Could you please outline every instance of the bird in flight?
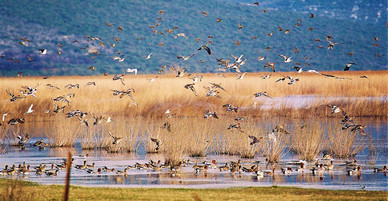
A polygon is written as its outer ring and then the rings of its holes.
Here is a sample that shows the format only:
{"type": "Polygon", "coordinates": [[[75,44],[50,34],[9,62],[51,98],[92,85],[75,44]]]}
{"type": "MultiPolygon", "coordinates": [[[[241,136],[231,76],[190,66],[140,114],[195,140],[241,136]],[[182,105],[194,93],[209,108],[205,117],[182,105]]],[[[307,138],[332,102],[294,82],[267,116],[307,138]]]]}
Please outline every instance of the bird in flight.
{"type": "Polygon", "coordinates": [[[186,84],[184,87],[184,88],[189,89],[193,92],[195,96],[197,96],[196,91],[196,89],[194,87],[195,83],[191,83],[193,84],[186,84]]]}
{"type": "Polygon", "coordinates": [[[284,58],[284,62],[283,60],[284,63],[288,63],[292,61],[291,58],[292,57],[288,57],[284,55],[279,55],[279,56],[284,58]]]}
{"type": "Polygon", "coordinates": [[[251,145],[253,145],[260,142],[263,138],[262,136],[258,138],[255,136],[249,135],[248,137],[253,140],[252,141],[250,144],[251,145]]]}
{"type": "Polygon", "coordinates": [[[349,70],[351,65],[358,65],[355,63],[351,62],[347,64],[346,63],[346,67],[345,65],[344,71],[348,71],[349,70]]]}
{"type": "Polygon", "coordinates": [[[211,55],[211,51],[209,47],[206,45],[208,45],[208,41],[205,45],[201,46],[198,50],[199,51],[203,49],[205,49],[209,55],[211,55]]]}
{"type": "Polygon", "coordinates": [[[183,77],[186,71],[186,68],[185,68],[181,71],[182,70],[177,70],[172,66],[170,66],[170,69],[176,72],[177,74],[176,78],[177,77],[183,77]]]}
{"type": "Polygon", "coordinates": [[[43,55],[47,54],[47,49],[38,49],[37,51],[41,54],[43,55]]]}
{"type": "Polygon", "coordinates": [[[112,137],[114,141],[113,140],[112,144],[117,144],[121,142],[123,138],[124,137],[120,137],[114,136],[109,130],[108,134],[112,137]]]}
{"type": "Polygon", "coordinates": [[[216,112],[211,112],[208,110],[206,110],[204,117],[205,119],[208,118],[212,117],[216,119],[218,119],[218,115],[217,117],[216,112]]]}
{"type": "Polygon", "coordinates": [[[146,60],[150,59],[152,54],[152,51],[150,54],[146,56],[146,60]]]}
{"type": "Polygon", "coordinates": [[[272,99],[273,98],[266,93],[268,92],[257,92],[259,93],[255,93],[254,96],[256,97],[265,96],[272,99]]]}
{"type": "Polygon", "coordinates": [[[150,140],[155,143],[157,147],[155,149],[157,152],[159,150],[161,143],[162,142],[158,139],[156,138],[152,138],[151,136],[150,140]]]}
{"type": "Polygon", "coordinates": [[[32,113],[34,110],[32,110],[33,104],[31,104],[30,107],[29,107],[27,112],[23,114],[26,114],[24,115],[32,113]]]}
{"type": "Polygon", "coordinates": [[[189,56],[183,56],[179,55],[178,54],[177,59],[181,59],[184,60],[184,61],[189,59],[195,55],[196,54],[193,54],[189,56]]]}
{"type": "Polygon", "coordinates": [[[189,38],[184,34],[186,33],[179,33],[174,36],[175,39],[179,37],[183,37],[187,39],[189,38]]]}
{"type": "Polygon", "coordinates": [[[116,74],[113,78],[114,82],[116,80],[120,80],[123,85],[125,85],[123,75],[124,77],[124,74],[118,75],[116,74]]]}
{"type": "Polygon", "coordinates": [[[276,71],[275,66],[275,61],[274,63],[268,62],[263,66],[266,68],[270,67],[273,72],[275,72],[276,71]]]}

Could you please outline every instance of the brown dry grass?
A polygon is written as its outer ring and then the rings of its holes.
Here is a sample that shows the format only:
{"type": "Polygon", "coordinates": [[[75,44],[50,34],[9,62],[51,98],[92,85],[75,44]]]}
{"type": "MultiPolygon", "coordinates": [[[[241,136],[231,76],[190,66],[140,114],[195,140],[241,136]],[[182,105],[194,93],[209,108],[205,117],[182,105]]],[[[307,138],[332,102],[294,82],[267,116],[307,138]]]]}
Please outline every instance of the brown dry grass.
{"type": "MultiPolygon", "coordinates": [[[[168,162],[175,164],[185,155],[196,156],[204,156],[210,153],[221,154],[231,154],[249,158],[259,155],[266,156],[272,163],[280,160],[289,142],[289,137],[282,134],[277,134],[277,142],[267,138],[272,122],[258,122],[252,117],[289,117],[293,118],[330,117],[340,118],[341,115],[332,115],[328,103],[344,107],[350,116],[364,116],[387,117],[388,107],[387,100],[380,98],[388,93],[388,87],[386,83],[387,71],[376,72],[326,72],[337,76],[349,78],[342,80],[306,73],[272,73],[271,79],[263,80],[259,76],[269,73],[248,73],[243,80],[236,80],[235,74],[225,74],[226,78],[218,77],[212,74],[203,74],[203,81],[195,84],[198,97],[189,90],[184,88],[185,84],[193,82],[186,77],[178,78],[171,74],[161,76],[151,83],[146,80],[155,75],[125,75],[125,86],[119,81],[113,81],[112,76],[70,77],[52,77],[46,80],[39,77],[9,78],[1,78],[0,83],[0,113],[8,112],[7,120],[14,117],[26,117],[26,122],[21,130],[11,131],[17,133],[29,131],[38,133],[36,125],[42,123],[47,129],[43,131],[50,141],[50,146],[72,146],[77,138],[81,139],[82,148],[107,148],[113,152],[121,150],[136,152],[139,146],[143,144],[147,152],[155,152],[156,144],[150,141],[150,137],[158,138],[162,141],[160,151],[164,154],[168,162]],[[68,98],[71,104],[65,108],[65,112],[76,110],[112,118],[114,122],[92,125],[92,117],[88,116],[90,127],[86,128],[75,118],[66,118],[63,112],[46,114],[44,110],[53,109],[52,98],[74,92],[76,97],[68,98]],[[311,106],[293,108],[285,103],[278,108],[264,109],[259,107],[271,98],[254,98],[253,93],[267,91],[273,98],[291,95],[308,95],[337,98],[328,100],[318,99],[311,106]],[[10,103],[6,89],[17,95],[21,86],[35,86],[39,84],[37,99],[30,97],[10,103]],[[237,114],[233,112],[226,112],[222,105],[227,103],[239,107],[238,116],[246,116],[250,121],[240,122],[244,132],[226,130],[231,123],[235,123],[234,118],[237,114]],[[220,83],[227,91],[219,90],[222,98],[206,97],[206,87],[210,86],[209,82],[220,83]],[[136,106],[128,95],[121,98],[112,94],[112,89],[123,90],[134,88],[132,95],[137,104],[136,106]],[[274,82],[285,75],[297,77],[301,80],[292,86],[284,82],[274,82]],[[220,119],[203,119],[206,109],[217,112],[220,119]],[[111,137],[107,134],[109,131],[124,139],[120,144],[113,146],[111,137]],[[248,135],[263,136],[262,142],[251,146],[248,135]],[[171,133],[159,128],[167,121],[173,124],[171,133]],[[80,89],[63,89],[69,83],[80,83],[80,89]],[[24,115],[30,104],[34,104],[35,113],[24,115]],[[171,119],[167,119],[164,113],[168,108],[175,116],[171,119]],[[95,81],[97,86],[85,86],[88,81],[95,81]],[[45,85],[49,83],[62,89],[51,89],[45,85]],[[366,75],[369,79],[361,79],[360,75],[366,75]],[[366,97],[378,97],[372,99],[366,97]]],[[[307,132],[296,131],[291,147],[307,160],[311,160],[319,153],[322,127],[311,123],[307,132]],[[307,141],[299,140],[312,133],[314,137],[307,141]]],[[[329,132],[330,149],[341,157],[349,157],[361,150],[354,140],[357,136],[339,131],[333,127],[329,132]],[[353,140],[333,142],[337,135],[346,136],[353,140]]],[[[1,136],[10,131],[2,126],[1,136]]]]}
{"type": "Polygon", "coordinates": [[[52,122],[45,126],[43,127],[46,129],[45,133],[47,138],[49,139],[49,143],[51,147],[70,147],[74,145],[76,139],[78,138],[80,129],[81,129],[81,125],[77,120],[73,119],[69,119],[64,116],[60,115],[59,115],[52,117],[52,122]]]}
{"type": "Polygon", "coordinates": [[[329,150],[333,153],[335,157],[342,158],[350,158],[354,157],[357,153],[361,152],[365,147],[366,138],[358,133],[359,132],[353,132],[349,130],[351,129],[345,130],[341,130],[342,126],[339,124],[329,124],[328,127],[327,135],[329,150]]]}
{"type": "Polygon", "coordinates": [[[295,132],[292,133],[291,138],[290,149],[298,155],[300,159],[305,160],[310,162],[314,160],[316,156],[320,153],[325,146],[325,133],[323,125],[321,125],[321,122],[311,120],[303,124],[298,124],[294,127],[296,127],[295,132]]]}
{"type": "MultiPolygon", "coordinates": [[[[73,110],[78,109],[95,113],[113,115],[139,115],[147,117],[152,116],[162,116],[164,111],[169,108],[180,115],[198,116],[203,114],[198,112],[208,108],[220,109],[222,104],[230,103],[240,107],[247,106],[253,106],[254,102],[261,100],[254,99],[253,94],[262,91],[266,91],[273,97],[281,97],[289,95],[303,95],[361,97],[379,97],[388,95],[388,87],[386,83],[387,71],[370,72],[327,72],[339,76],[351,79],[341,80],[308,73],[272,73],[271,79],[263,80],[259,77],[265,73],[248,73],[243,80],[236,80],[235,74],[226,74],[226,78],[218,77],[212,74],[203,74],[204,80],[195,85],[198,96],[194,96],[190,90],[184,88],[185,84],[193,82],[186,77],[177,78],[172,75],[159,76],[155,82],[149,83],[146,79],[155,75],[126,75],[125,80],[125,86],[118,81],[113,81],[111,76],[99,76],[81,77],[77,76],[67,77],[52,77],[46,80],[39,77],[9,78],[1,78],[0,83],[0,99],[2,103],[0,107],[1,112],[12,112],[14,116],[21,116],[33,102],[35,111],[29,118],[35,121],[42,121],[47,120],[47,115],[42,112],[46,109],[53,109],[51,99],[64,94],[75,93],[76,97],[69,99],[71,103],[67,110],[73,110]],[[37,99],[30,97],[23,101],[9,102],[9,95],[4,91],[8,90],[16,95],[21,86],[29,86],[33,87],[39,84],[37,99]],[[210,86],[209,82],[220,83],[227,91],[220,91],[221,98],[206,97],[206,91],[203,87],[210,86]],[[129,97],[125,96],[121,98],[112,95],[111,89],[125,90],[129,88],[134,88],[136,92],[132,94],[139,107],[132,104],[129,97]],[[288,85],[287,81],[276,83],[276,79],[288,75],[300,78],[300,81],[293,85],[288,85]],[[80,83],[80,89],[63,89],[68,83],[80,83]],[[85,86],[88,81],[95,81],[97,86],[85,86]],[[62,89],[51,89],[45,85],[49,83],[62,89]],[[367,75],[368,79],[359,78],[360,75],[367,75]]],[[[372,116],[387,117],[387,102],[366,100],[362,101],[349,101],[345,103],[357,116],[372,116]]],[[[290,110],[286,112],[278,110],[281,114],[289,116],[297,111],[290,110]]],[[[260,116],[264,114],[249,110],[247,114],[260,116]]],[[[316,107],[307,108],[312,113],[316,107]]],[[[318,108],[317,113],[323,111],[318,108]]]]}

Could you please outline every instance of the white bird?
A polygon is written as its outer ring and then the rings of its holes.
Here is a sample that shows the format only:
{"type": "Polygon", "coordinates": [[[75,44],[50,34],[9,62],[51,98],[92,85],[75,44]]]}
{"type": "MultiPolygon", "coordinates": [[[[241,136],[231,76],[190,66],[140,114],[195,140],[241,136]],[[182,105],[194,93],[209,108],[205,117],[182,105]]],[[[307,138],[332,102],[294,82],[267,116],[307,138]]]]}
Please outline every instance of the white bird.
{"type": "Polygon", "coordinates": [[[170,109],[167,109],[165,112],[165,114],[169,114],[170,113],[170,109]]]}
{"type": "Polygon", "coordinates": [[[322,74],[318,72],[319,71],[313,70],[309,70],[305,72],[320,74],[318,75],[322,74]]]}
{"type": "Polygon", "coordinates": [[[37,51],[41,54],[43,55],[47,54],[47,49],[38,49],[37,51]]]}
{"type": "Polygon", "coordinates": [[[276,141],[276,137],[274,133],[272,132],[270,133],[268,133],[268,138],[272,140],[273,140],[274,144],[276,141]]]}
{"type": "Polygon", "coordinates": [[[111,121],[111,117],[108,117],[106,120],[107,123],[110,123],[111,121]]]}
{"type": "Polygon", "coordinates": [[[146,60],[150,59],[152,54],[152,51],[147,57],[146,55],[146,60]]]}
{"type": "Polygon", "coordinates": [[[189,38],[183,33],[179,33],[174,37],[175,39],[179,37],[183,37],[187,39],[189,38]]]}
{"type": "Polygon", "coordinates": [[[235,56],[231,55],[229,55],[235,59],[236,63],[238,63],[242,62],[242,59],[243,55],[240,55],[240,57],[235,56]]]}
{"type": "Polygon", "coordinates": [[[9,114],[8,113],[4,113],[2,117],[2,121],[4,122],[5,121],[5,117],[9,114]]]}
{"type": "Polygon", "coordinates": [[[284,61],[282,62],[288,63],[292,61],[291,58],[292,57],[288,57],[284,55],[278,55],[284,58],[284,61]]]}
{"type": "Polygon", "coordinates": [[[35,110],[32,110],[33,104],[31,104],[27,112],[23,114],[29,114],[33,112],[35,110]]]}
{"type": "Polygon", "coordinates": [[[138,71],[139,70],[135,69],[127,68],[126,71],[126,73],[134,73],[136,76],[138,71]]]}
{"type": "Polygon", "coordinates": [[[238,76],[237,80],[239,80],[243,79],[246,74],[246,72],[244,72],[244,73],[240,75],[237,73],[235,74],[238,76]]]}

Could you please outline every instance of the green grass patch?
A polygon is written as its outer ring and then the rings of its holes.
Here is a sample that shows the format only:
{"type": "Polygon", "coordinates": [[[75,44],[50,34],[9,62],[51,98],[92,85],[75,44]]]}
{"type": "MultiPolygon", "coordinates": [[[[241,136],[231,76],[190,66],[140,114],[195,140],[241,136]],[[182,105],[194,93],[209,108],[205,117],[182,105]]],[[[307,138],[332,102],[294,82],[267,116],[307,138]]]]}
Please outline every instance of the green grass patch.
{"type": "MultiPolygon", "coordinates": [[[[70,188],[70,200],[387,200],[388,193],[383,191],[328,190],[312,189],[306,189],[290,187],[257,187],[235,188],[207,189],[162,188],[99,188],[72,186],[70,188]]],[[[62,200],[64,187],[60,185],[41,185],[31,182],[6,179],[0,179],[0,200],[62,200]]]]}

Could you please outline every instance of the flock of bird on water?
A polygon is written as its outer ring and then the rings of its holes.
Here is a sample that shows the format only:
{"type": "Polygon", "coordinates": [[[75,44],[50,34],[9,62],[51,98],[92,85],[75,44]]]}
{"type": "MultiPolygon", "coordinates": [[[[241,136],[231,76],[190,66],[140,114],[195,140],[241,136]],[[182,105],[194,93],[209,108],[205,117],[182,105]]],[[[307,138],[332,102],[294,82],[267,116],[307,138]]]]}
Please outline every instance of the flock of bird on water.
{"type": "MultiPolygon", "coordinates": [[[[95,163],[87,164],[86,158],[82,164],[75,164],[74,168],[93,174],[100,174],[104,172],[110,172],[121,175],[127,175],[128,170],[135,169],[143,169],[155,171],[169,170],[172,175],[178,175],[182,167],[191,166],[196,174],[205,173],[209,170],[216,169],[221,172],[229,171],[233,174],[242,172],[253,173],[258,177],[266,175],[275,175],[275,169],[280,166],[275,164],[265,166],[268,170],[262,170],[259,165],[260,161],[244,164],[241,160],[228,162],[220,166],[214,159],[211,163],[205,162],[193,164],[190,160],[183,160],[177,164],[162,164],[160,160],[156,162],[151,160],[144,164],[137,163],[133,165],[129,165],[122,170],[105,167],[96,167],[95,163]]],[[[287,163],[279,169],[284,175],[309,172],[313,175],[322,175],[326,171],[332,171],[334,167],[332,155],[326,155],[308,168],[305,161],[287,163]]],[[[28,175],[32,171],[38,175],[56,176],[60,170],[66,168],[67,163],[65,159],[64,163],[56,164],[51,164],[51,169],[42,164],[34,166],[25,163],[11,166],[6,165],[4,169],[0,171],[1,175],[13,175],[18,174],[22,176],[28,175]]],[[[347,114],[344,108],[333,105],[329,105],[332,114],[340,113],[344,116],[341,122],[343,130],[350,129],[366,137],[364,130],[365,126],[357,123],[347,114]]],[[[243,55],[239,56],[230,55],[232,59],[217,58],[219,67],[234,70],[238,79],[243,79],[246,74],[241,72],[242,67],[248,59],[243,59],[243,55]]],[[[104,121],[108,123],[112,121],[110,117],[98,116],[79,110],[73,110],[66,113],[67,118],[76,117],[84,125],[89,127],[91,123],[87,118],[88,115],[92,116],[94,126],[104,121]]],[[[64,112],[66,107],[70,106],[70,99],[75,96],[75,92],[52,99],[54,109],[43,111],[47,113],[55,113],[64,112]],[[64,105],[59,104],[62,101],[64,105]]],[[[7,90],[11,102],[22,101],[30,96],[37,98],[38,87],[22,86],[19,96],[7,90]]],[[[29,136],[15,135],[15,145],[24,150],[27,145],[37,146],[41,150],[50,145],[42,139],[32,144],[28,144],[29,136]]],[[[361,165],[356,160],[337,165],[343,166],[348,174],[360,176],[361,172],[361,165]]],[[[205,87],[207,92],[206,96],[220,98],[220,90],[225,91],[221,84],[211,82],[209,87],[205,87]]],[[[276,134],[290,134],[285,125],[277,125],[265,137],[276,141],[276,134]]],[[[3,113],[1,126],[6,123],[11,126],[24,123],[26,119],[22,117],[14,117],[6,120],[8,113],[3,113]]],[[[129,95],[133,104],[138,106],[131,94],[136,91],[132,88],[125,90],[112,90],[114,96],[124,97],[129,95]]],[[[184,88],[189,89],[197,97],[195,84],[202,81],[202,75],[195,75],[190,78],[194,82],[186,84],[184,88]]],[[[236,116],[236,122],[229,125],[228,130],[236,130],[244,133],[240,123],[246,118],[236,116]]],[[[149,27],[155,34],[166,35],[155,28],[163,21],[162,17],[158,17],[154,25],[149,27]]],[[[333,50],[335,46],[343,43],[332,41],[332,36],[326,36],[327,48],[333,50]]],[[[212,41],[208,40],[205,44],[199,47],[198,51],[205,50],[210,57],[212,41]]],[[[88,45],[81,49],[86,50],[94,58],[102,53],[88,45]]],[[[186,68],[180,70],[170,65],[170,70],[176,72],[176,77],[184,77],[186,73],[186,68]]],[[[123,138],[108,132],[112,139],[112,145],[116,146],[122,142],[123,138]]],[[[279,82],[289,79],[289,86],[300,80],[289,76],[285,76],[275,81],[279,82]]],[[[88,42],[97,41],[100,46],[105,47],[105,43],[97,37],[86,36],[88,42]]],[[[314,70],[307,70],[307,72],[339,79],[346,79],[335,75],[324,74],[314,70]]],[[[249,135],[251,146],[261,141],[264,137],[260,137],[249,135]]],[[[238,107],[228,104],[223,105],[227,112],[238,112],[238,107]]],[[[219,118],[215,112],[206,109],[204,118],[219,118]]],[[[116,56],[112,57],[114,61],[122,62],[127,58],[118,51],[116,56]]],[[[157,152],[162,144],[160,139],[150,137],[150,140],[155,143],[157,152]]],[[[293,68],[299,73],[304,72],[300,62],[296,62],[293,68]]],[[[275,72],[275,63],[267,61],[264,66],[275,72]]],[[[120,80],[124,86],[124,74],[115,74],[113,80],[120,80]]],[[[170,122],[165,122],[160,128],[171,132],[171,126],[170,122]]],[[[19,44],[27,47],[30,41],[26,38],[20,38],[19,44]]],[[[254,96],[272,98],[267,92],[257,92],[254,96]]],[[[177,55],[177,59],[188,60],[196,55],[192,54],[188,56],[177,55]]],[[[68,84],[64,88],[69,89],[80,88],[80,84],[68,84]]],[[[386,176],[386,165],[382,168],[374,168],[373,172],[383,172],[386,176]]],[[[292,62],[291,56],[279,55],[284,58],[283,62],[288,63],[292,62]]],[[[179,27],[174,27],[164,31],[171,35],[179,27]]],[[[168,65],[162,65],[157,74],[163,74],[168,65]]],[[[33,113],[33,103],[24,114],[24,116],[33,113]]],[[[174,38],[182,37],[189,40],[185,33],[177,33],[174,38]]],[[[279,26],[278,30],[289,35],[290,29],[284,29],[279,26]]],[[[44,55],[48,53],[48,49],[38,49],[39,54],[44,55]]],[[[351,62],[345,65],[344,71],[348,71],[351,65],[358,65],[351,62]]],[[[168,109],[165,113],[168,118],[175,116],[168,109]]],[[[377,43],[379,37],[374,37],[373,46],[380,47],[377,43]]],[[[125,72],[138,74],[137,69],[129,69],[125,72]]],[[[51,84],[45,84],[50,88],[60,90],[60,88],[51,84]]],[[[86,86],[96,86],[96,82],[88,82],[86,86]]],[[[298,18],[296,27],[301,26],[302,20],[298,18]]],[[[270,78],[271,74],[262,76],[262,80],[270,78]]],[[[165,15],[165,10],[160,10],[157,14],[165,15]]],[[[152,53],[145,56],[146,60],[151,59],[152,53]]],[[[257,61],[264,61],[267,57],[259,57],[257,61]]],[[[123,26],[116,27],[119,32],[123,31],[123,26]]],[[[155,81],[157,77],[148,79],[149,83],[155,81]]],[[[89,66],[90,71],[96,70],[95,66],[89,66]]],[[[106,26],[110,27],[114,24],[106,22],[106,26]]],[[[221,23],[223,19],[217,18],[217,23],[221,23]]],[[[239,23],[238,30],[245,27],[239,23]]],[[[207,17],[206,10],[200,13],[207,17]]],[[[114,42],[120,42],[118,38],[114,37],[114,42]]],[[[300,51],[294,47],[295,55],[300,51]]],[[[18,62],[12,58],[8,58],[9,61],[18,62]]],[[[310,13],[310,18],[315,18],[314,14],[310,13]]],[[[267,33],[269,38],[275,33],[267,33]]],[[[348,56],[352,56],[355,52],[349,52],[348,56]]],[[[310,27],[308,31],[313,31],[314,27],[310,27]]],[[[59,41],[58,43],[59,48],[63,46],[59,41]]],[[[29,61],[33,61],[32,57],[28,56],[29,61]]],[[[253,5],[260,6],[257,1],[253,5]]],[[[238,40],[235,45],[241,45],[238,40]]],[[[202,41],[197,37],[196,42],[202,41]]],[[[73,43],[80,43],[76,39],[73,43]]],[[[158,46],[165,46],[161,42],[158,46]]],[[[270,46],[265,49],[271,51],[270,46]]],[[[368,79],[365,75],[360,77],[368,79]]],[[[319,42],[320,38],[313,41],[319,42]]],[[[22,71],[17,75],[22,76],[22,71]]],[[[252,37],[255,41],[258,37],[252,37]]],[[[223,76],[220,72],[217,76],[223,76]]],[[[377,58],[381,56],[376,53],[377,58]]],[[[269,12],[264,9],[264,13],[269,12]]],[[[2,59],[6,55],[1,55],[2,59]]],[[[46,76],[44,80],[50,78],[46,76]]],[[[213,38],[209,35],[208,39],[213,38]]],[[[110,46],[115,47],[114,43],[110,46]]],[[[56,54],[61,55],[60,51],[56,54]]],[[[190,77],[191,73],[186,74],[190,77]]]]}

